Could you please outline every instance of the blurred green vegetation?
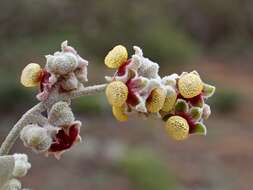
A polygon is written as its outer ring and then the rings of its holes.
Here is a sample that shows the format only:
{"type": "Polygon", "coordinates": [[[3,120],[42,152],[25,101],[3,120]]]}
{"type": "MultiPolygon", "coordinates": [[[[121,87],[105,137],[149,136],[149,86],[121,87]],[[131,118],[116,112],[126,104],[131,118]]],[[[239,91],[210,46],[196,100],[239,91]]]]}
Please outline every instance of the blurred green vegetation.
{"type": "Polygon", "coordinates": [[[168,169],[166,165],[161,159],[160,157],[156,156],[154,152],[144,149],[136,148],[134,149],[130,149],[120,164],[122,168],[126,173],[131,182],[136,186],[138,190],[176,190],[176,183],[172,175],[169,174],[168,169]]]}
{"type": "Polygon", "coordinates": [[[1,107],[0,108],[0,112],[5,113],[11,112],[15,110],[22,109],[23,106],[27,107],[28,106],[34,104],[35,100],[34,96],[33,98],[34,93],[22,87],[19,83],[19,77],[17,81],[17,79],[13,77],[10,73],[6,72],[0,71],[0,76],[5,80],[0,80],[0,103],[1,107]]]}
{"type": "Polygon", "coordinates": [[[236,111],[240,106],[241,102],[242,103],[243,98],[236,90],[220,88],[216,91],[215,96],[212,97],[212,99],[210,99],[210,103],[212,107],[213,108],[223,114],[226,114],[236,112],[236,111]]]}
{"type": "MultiPolygon", "coordinates": [[[[173,66],[192,62],[201,54],[224,55],[232,58],[238,56],[251,56],[252,47],[253,21],[253,4],[251,0],[181,0],[160,0],[156,1],[150,0],[145,1],[123,0],[119,1],[115,0],[94,1],[80,0],[73,1],[69,0],[32,0],[14,0],[10,1],[4,0],[1,2],[0,23],[0,59],[1,63],[0,67],[1,73],[0,77],[1,85],[1,101],[6,108],[14,109],[16,104],[11,100],[12,94],[16,97],[17,102],[22,102],[28,99],[35,100],[20,87],[18,80],[21,69],[29,62],[39,62],[42,66],[45,62],[44,55],[57,51],[61,42],[67,39],[71,45],[77,48],[81,55],[90,60],[93,65],[95,61],[101,62],[108,51],[115,45],[121,43],[128,47],[130,55],[132,51],[132,45],[143,46],[144,54],[161,64],[173,66]],[[8,72],[8,78],[4,74],[8,72]]],[[[101,109],[92,99],[93,105],[80,101],[76,109],[84,109],[87,105],[88,109],[97,111],[101,109]]],[[[88,73],[93,76],[98,73],[88,73]]]]}
{"type": "Polygon", "coordinates": [[[9,1],[5,0],[1,2],[2,10],[0,14],[0,26],[1,24],[0,39],[1,45],[15,42],[20,39],[32,39],[33,46],[40,46],[41,41],[36,38],[46,37],[49,39],[52,34],[58,34],[58,39],[65,38],[64,34],[70,31],[73,38],[78,38],[78,42],[85,46],[92,56],[100,57],[104,55],[106,48],[110,48],[117,43],[123,43],[129,47],[135,44],[144,45],[149,49],[156,50],[155,56],[164,61],[170,61],[170,55],[172,55],[172,60],[177,59],[181,62],[181,58],[187,57],[190,52],[194,53],[195,47],[199,46],[205,49],[209,52],[224,47],[223,51],[226,53],[226,47],[230,48],[239,44],[246,48],[252,41],[253,25],[252,0],[183,0],[179,1],[175,0],[160,0],[156,1],[148,0],[144,1],[124,0],[119,1],[115,0],[94,1],[78,0],[74,1],[66,0],[46,0],[42,1],[36,0],[22,0],[24,1],[15,0],[9,1]],[[177,48],[181,54],[173,56],[174,52],[177,48]],[[165,51],[160,45],[171,51],[165,51]],[[184,46],[185,51],[180,50],[184,46]],[[153,45],[159,45],[154,48],[153,45]]]}
{"type": "Polygon", "coordinates": [[[96,115],[106,111],[106,110],[110,109],[110,107],[106,101],[104,95],[96,95],[92,96],[88,96],[81,98],[75,99],[77,100],[73,100],[73,107],[75,110],[76,111],[81,113],[81,112],[89,114],[96,114],[96,115]]]}
{"type": "MultiPolygon", "coordinates": [[[[208,0],[204,1],[200,0],[188,0],[176,1],[172,0],[174,10],[172,14],[179,26],[180,26],[187,30],[192,36],[195,39],[201,43],[206,50],[217,52],[222,47],[223,52],[220,52],[221,56],[223,53],[228,54],[227,50],[232,50],[231,46],[235,48],[237,44],[241,44],[240,48],[246,47],[244,49],[244,51],[249,44],[252,44],[253,22],[253,2],[250,0],[208,0]]],[[[230,56],[238,56],[243,52],[234,51],[230,51],[230,56]],[[233,55],[233,53],[237,53],[237,55],[233,55]]]]}

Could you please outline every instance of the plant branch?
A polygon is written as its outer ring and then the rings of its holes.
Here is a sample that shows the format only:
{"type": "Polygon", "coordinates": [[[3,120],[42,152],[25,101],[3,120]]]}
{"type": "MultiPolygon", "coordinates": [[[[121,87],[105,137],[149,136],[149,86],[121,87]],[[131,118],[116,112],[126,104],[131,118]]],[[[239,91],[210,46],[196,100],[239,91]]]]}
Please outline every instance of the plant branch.
{"type": "Polygon", "coordinates": [[[89,86],[79,90],[68,93],[58,94],[58,95],[51,98],[50,103],[50,104],[47,103],[49,102],[41,102],[37,104],[26,112],[14,126],[9,133],[2,144],[0,148],[0,156],[5,155],[7,155],[11,149],[18,138],[22,129],[27,125],[36,121],[39,119],[42,122],[46,122],[41,116],[41,112],[47,110],[48,106],[49,105],[53,103],[55,103],[62,100],[68,100],[76,98],[83,96],[93,95],[101,92],[105,90],[107,84],[103,84],[99,85],[89,86]]]}
{"type": "Polygon", "coordinates": [[[69,93],[69,97],[72,99],[77,98],[82,96],[86,96],[93,95],[105,90],[105,89],[107,85],[108,84],[100,84],[102,85],[98,85],[86,87],[80,90],[71,92],[69,93]]]}
{"type": "Polygon", "coordinates": [[[10,150],[14,144],[15,142],[18,138],[20,133],[23,128],[23,127],[32,122],[31,120],[32,118],[31,116],[34,114],[39,113],[45,110],[45,108],[43,105],[43,103],[39,103],[37,104],[26,112],[21,118],[14,126],[9,133],[2,144],[0,150],[0,156],[8,154],[10,150]]]}

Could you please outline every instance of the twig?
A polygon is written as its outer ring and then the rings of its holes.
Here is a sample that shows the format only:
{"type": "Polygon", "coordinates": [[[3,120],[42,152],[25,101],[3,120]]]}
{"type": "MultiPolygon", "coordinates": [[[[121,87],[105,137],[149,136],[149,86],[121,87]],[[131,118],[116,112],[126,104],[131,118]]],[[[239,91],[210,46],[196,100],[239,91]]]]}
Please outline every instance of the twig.
{"type": "Polygon", "coordinates": [[[43,105],[43,103],[38,103],[24,114],[21,118],[14,126],[9,133],[2,144],[0,150],[0,156],[8,154],[10,150],[19,136],[20,133],[24,126],[25,126],[31,122],[31,116],[36,113],[39,113],[45,110],[45,108],[43,105]]]}
{"type": "Polygon", "coordinates": [[[102,91],[104,91],[105,87],[106,89],[107,84],[100,84],[102,85],[98,85],[86,87],[81,90],[77,91],[70,92],[69,95],[71,99],[77,98],[83,96],[93,95],[98,93],[102,91]]]}
{"type": "MultiPolygon", "coordinates": [[[[41,116],[41,112],[45,111],[46,110],[48,106],[48,102],[40,102],[25,113],[21,118],[14,126],[9,133],[2,144],[0,148],[0,156],[5,155],[7,155],[11,149],[18,138],[22,129],[28,124],[34,122],[34,117],[38,118],[39,117],[41,116]]],[[[97,85],[86,87],[80,90],[71,92],[69,93],[64,93],[51,99],[51,103],[54,102],[54,103],[63,100],[65,100],[77,98],[82,96],[93,95],[102,92],[106,88],[107,84],[100,84],[102,85],[97,85]]],[[[45,121],[40,119],[43,119],[41,118],[39,119],[43,122],[47,122],[45,121]]]]}

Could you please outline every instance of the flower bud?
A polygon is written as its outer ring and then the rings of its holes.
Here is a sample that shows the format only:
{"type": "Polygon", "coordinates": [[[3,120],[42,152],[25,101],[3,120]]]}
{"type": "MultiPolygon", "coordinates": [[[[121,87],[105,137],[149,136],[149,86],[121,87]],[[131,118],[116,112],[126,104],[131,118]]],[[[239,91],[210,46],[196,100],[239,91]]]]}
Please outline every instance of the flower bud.
{"type": "Polygon", "coordinates": [[[173,139],[178,140],[184,140],[188,137],[189,133],[189,126],[187,122],[183,117],[177,116],[172,116],[167,120],[166,125],[166,129],[170,137],[171,136],[173,139]]]}
{"type": "Polygon", "coordinates": [[[48,115],[48,119],[50,124],[57,126],[64,126],[69,125],[74,122],[75,118],[73,113],[70,107],[67,102],[60,101],[60,102],[55,103],[52,107],[48,115]]]}
{"type": "Polygon", "coordinates": [[[210,97],[214,95],[212,94],[214,94],[216,89],[215,86],[210,85],[208,84],[204,84],[203,89],[203,95],[205,98],[209,98],[210,97]]]}
{"type": "Polygon", "coordinates": [[[64,90],[69,91],[74,90],[78,88],[78,81],[74,73],[69,74],[68,76],[64,77],[64,78],[61,82],[61,86],[64,90]]]}
{"type": "Polygon", "coordinates": [[[178,86],[180,94],[185,98],[192,98],[198,95],[202,92],[203,88],[203,83],[201,79],[197,74],[192,73],[188,73],[182,76],[181,76],[178,82],[178,86]]]}
{"type": "Polygon", "coordinates": [[[203,109],[203,114],[202,115],[203,119],[207,120],[211,114],[211,109],[209,105],[208,104],[204,104],[203,109]]]}
{"type": "Polygon", "coordinates": [[[166,95],[166,94],[165,90],[164,90],[160,88],[157,88],[153,90],[149,96],[146,102],[146,107],[148,111],[148,112],[155,113],[162,109],[163,106],[165,101],[166,95]]]}
{"type": "Polygon", "coordinates": [[[176,102],[177,96],[177,94],[175,90],[167,90],[167,93],[164,104],[161,110],[165,112],[167,112],[171,111],[174,107],[176,102]]]}
{"type": "Polygon", "coordinates": [[[192,107],[190,110],[190,114],[191,118],[195,121],[199,121],[201,119],[203,111],[203,109],[198,107],[192,107]]]}
{"type": "Polygon", "coordinates": [[[33,63],[31,63],[27,65],[23,70],[21,76],[21,84],[26,87],[33,87],[38,85],[40,81],[40,77],[41,77],[43,71],[39,64],[33,63]]]}
{"type": "Polygon", "coordinates": [[[118,45],[114,47],[106,56],[104,61],[106,66],[110,68],[115,69],[119,68],[122,64],[126,62],[128,57],[128,53],[125,47],[121,45],[118,45]]]}
{"type": "Polygon", "coordinates": [[[114,116],[118,121],[123,122],[128,120],[128,115],[125,114],[125,109],[124,111],[125,107],[123,106],[120,107],[112,106],[112,111],[114,116]]]}
{"type": "Polygon", "coordinates": [[[78,64],[77,56],[70,52],[57,52],[53,55],[47,55],[46,57],[47,61],[46,68],[49,72],[60,75],[64,75],[74,71],[77,68],[78,64]]]}
{"type": "Polygon", "coordinates": [[[7,181],[1,189],[2,190],[21,190],[22,186],[21,187],[21,182],[19,180],[15,179],[9,179],[11,180],[7,181]]]}
{"type": "Polygon", "coordinates": [[[88,71],[87,70],[87,66],[83,66],[82,68],[79,68],[75,70],[75,74],[77,79],[82,83],[84,83],[88,81],[88,76],[87,78],[88,71]]]}
{"type": "Polygon", "coordinates": [[[12,175],[12,172],[14,168],[15,161],[13,157],[14,156],[0,156],[0,190],[1,188],[8,180],[12,175]]]}
{"type": "Polygon", "coordinates": [[[128,88],[123,82],[119,81],[112,81],[107,87],[105,92],[109,103],[114,106],[119,107],[123,105],[126,101],[128,96],[128,88]]]}
{"type": "Polygon", "coordinates": [[[147,78],[152,79],[150,78],[155,78],[159,77],[158,73],[159,69],[159,65],[157,63],[153,62],[147,58],[141,57],[139,57],[139,61],[141,64],[139,68],[138,67],[138,71],[139,75],[140,75],[147,78]]]}
{"type": "Polygon", "coordinates": [[[174,74],[169,75],[162,78],[162,83],[167,86],[170,85],[168,86],[176,87],[177,79],[179,78],[178,74],[174,73],[174,74]]]}
{"type": "Polygon", "coordinates": [[[205,125],[201,122],[197,122],[191,132],[191,134],[202,135],[206,136],[205,135],[207,134],[207,130],[205,125]]]}
{"type": "Polygon", "coordinates": [[[32,125],[28,125],[22,129],[20,136],[21,140],[23,141],[25,146],[32,148],[34,151],[41,152],[48,150],[52,142],[52,139],[48,134],[46,129],[34,124],[30,124],[32,125]]]}
{"type": "Polygon", "coordinates": [[[31,164],[28,162],[28,158],[26,154],[14,154],[13,156],[15,160],[15,166],[13,172],[13,176],[16,177],[22,177],[26,175],[28,170],[31,168],[31,164]]]}

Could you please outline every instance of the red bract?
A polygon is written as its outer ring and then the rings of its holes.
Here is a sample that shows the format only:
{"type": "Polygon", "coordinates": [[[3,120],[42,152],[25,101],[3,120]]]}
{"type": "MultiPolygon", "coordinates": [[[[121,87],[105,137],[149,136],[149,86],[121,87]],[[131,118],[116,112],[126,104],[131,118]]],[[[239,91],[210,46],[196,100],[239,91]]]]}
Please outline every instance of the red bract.
{"type": "Polygon", "coordinates": [[[203,97],[202,93],[192,98],[184,98],[179,92],[177,96],[178,99],[182,99],[188,102],[193,106],[198,106],[202,104],[200,103],[202,103],[204,98],[203,97]]]}
{"type": "Polygon", "coordinates": [[[128,95],[127,102],[129,105],[136,106],[138,103],[138,99],[136,95],[136,90],[137,86],[135,81],[133,79],[129,79],[126,84],[128,88],[128,95]]]}
{"type": "Polygon", "coordinates": [[[131,59],[128,59],[127,61],[118,68],[117,73],[118,76],[123,76],[125,74],[126,70],[126,66],[129,65],[130,61],[131,63],[131,59]]]}
{"type": "Polygon", "coordinates": [[[195,121],[193,119],[188,113],[182,112],[178,112],[174,115],[177,115],[183,117],[187,122],[189,126],[189,132],[190,134],[193,133],[194,129],[196,125],[195,121]]]}
{"type": "Polygon", "coordinates": [[[49,79],[51,75],[51,74],[45,70],[43,70],[40,81],[40,92],[37,96],[37,98],[41,101],[42,101],[48,98],[48,96],[52,88],[53,84],[50,83],[49,79]]]}
{"type": "Polygon", "coordinates": [[[50,148],[48,151],[53,153],[58,152],[60,152],[68,149],[72,147],[76,141],[77,142],[80,138],[79,134],[80,132],[80,124],[78,123],[74,123],[67,129],[60,129],[53,139],[53,143],[52,143],[50,148]]]}
{"type": "Polygon", "coordinates": [[[50,73],[45,70],[43,70],[40,82],[40,92],[43,92],[48,84],[49,84],[49,79],[51,75],[50,74],[50,73]]]}

